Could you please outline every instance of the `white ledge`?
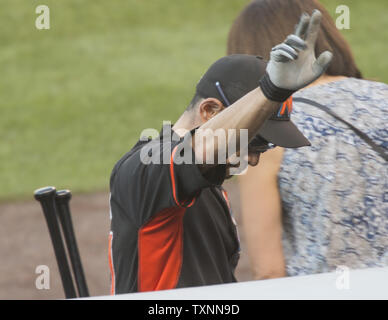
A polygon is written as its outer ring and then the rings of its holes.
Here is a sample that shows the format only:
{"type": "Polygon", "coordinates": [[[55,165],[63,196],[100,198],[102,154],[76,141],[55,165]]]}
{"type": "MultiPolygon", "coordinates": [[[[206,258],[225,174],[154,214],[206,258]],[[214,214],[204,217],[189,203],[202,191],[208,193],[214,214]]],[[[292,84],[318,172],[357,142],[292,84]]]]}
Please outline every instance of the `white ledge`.
{"type": "Polygon", "coordinates": [[[218,285],[196,287],[150,292],[125,294],[110,296],[91,297],[87,299],[145,300],[272,300],[305,299],[309,300],[322,299],[358,299],[362,300],[367,299],[388,299],[388,268],[369,268],[371,269],[354,270],[350,270],[348,274],[333,272],[306,276],[290,277],[275,279],[256,281],[252,281],[218,285]]]}

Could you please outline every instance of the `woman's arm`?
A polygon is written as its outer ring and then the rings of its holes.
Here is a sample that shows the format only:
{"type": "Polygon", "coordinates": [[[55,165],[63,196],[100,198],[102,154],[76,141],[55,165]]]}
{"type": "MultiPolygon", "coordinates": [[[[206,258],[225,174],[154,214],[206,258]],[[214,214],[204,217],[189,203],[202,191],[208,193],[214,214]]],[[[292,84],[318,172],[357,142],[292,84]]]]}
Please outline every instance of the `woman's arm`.
{"type": "Polygon", "coordinates": [[[283,149],[277,146],[275,149],[268,151],[261,156],[259,165],[255,167],[249,167],[247,174],[239,176],[239,182],[241,198],[242,221],[253,275],[255,280],[282,277],[286,276],[285,265],[282,243],[281,201],[277,183],[277,175],[281,164],[283,153],[283,149]]]}

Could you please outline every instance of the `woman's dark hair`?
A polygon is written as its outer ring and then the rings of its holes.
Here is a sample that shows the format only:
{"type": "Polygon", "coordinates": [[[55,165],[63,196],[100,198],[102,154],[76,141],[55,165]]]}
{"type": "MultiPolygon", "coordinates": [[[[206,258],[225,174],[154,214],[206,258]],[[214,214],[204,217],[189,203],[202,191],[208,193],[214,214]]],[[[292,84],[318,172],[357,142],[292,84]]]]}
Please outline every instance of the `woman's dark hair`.
{"type": "Polygon", "coordinates": [[[326,75],[337,76],[344,76],[358,78],[362,78],[362,75],[356,64],[349,45],[336,27],[334,22],[325,8],[316,0],[255,0],[246,6],[234,22],[229,33],[227,48],[227,55],[241,53],[259,55],[268,60],[271,49],[276,45],[284,41],[287,36],[295,31],[295,27],[299,20],[302,13],[306,12],[311,15],[312,11],[316,9],[320,10],[322,14],[321,29],[318,36],[315,49],[316,56],[328,49],[333,53],[333,59],[330,65],[326,71],[326,75]]]}

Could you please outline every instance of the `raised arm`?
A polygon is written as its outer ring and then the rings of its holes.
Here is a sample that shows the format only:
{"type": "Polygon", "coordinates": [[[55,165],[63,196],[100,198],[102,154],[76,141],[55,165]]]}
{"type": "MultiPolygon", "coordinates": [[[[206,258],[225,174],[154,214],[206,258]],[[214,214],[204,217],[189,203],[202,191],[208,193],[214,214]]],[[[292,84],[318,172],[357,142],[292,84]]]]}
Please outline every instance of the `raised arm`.
{"type": "MultiPolygon", "coordinates": [[[[240,129],[248,129],[248,139],[249,141],[256,135],[260,128],[269,116],[279,107],[279,103],[283,102],[296,91],[306,86],[314,81],[324,73],[328,66],[333,55],[327,51],[323,53],[316,59],[314,52],[315,43],[320,28],[321,14],[317,9],[311,16],[305,15],[302,16],[294,34],[290,35],[282,44],[276,46],[272,49],[271,56],[266,69],[266,73],[260,81],[260,87],[253,90],[240,99],[213,118],[202,125],[199,129],[210,129],[214,131],[224,128],[228,142],[231,137],[228,136],[227,129],[236,129],[236,141],[240,141],[240,129]]],[[[195,143],[195,139],[198,137],[196,132],[192,144],[197,158],[203,158],[209,148],[214,149],[214,159],[218,159],[218,153],[222,152],[226,154],[225,146],[221,145],[206,144],[202,145],[195,143]]]]}

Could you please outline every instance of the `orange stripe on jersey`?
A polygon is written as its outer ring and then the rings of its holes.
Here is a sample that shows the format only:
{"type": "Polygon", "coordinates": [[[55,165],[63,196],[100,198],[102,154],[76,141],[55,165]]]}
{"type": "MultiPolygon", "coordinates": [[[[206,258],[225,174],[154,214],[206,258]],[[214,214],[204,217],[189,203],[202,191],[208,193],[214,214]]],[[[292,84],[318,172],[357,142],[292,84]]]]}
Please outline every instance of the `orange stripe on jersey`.
{"type": "Polygon", "coordinates": [[[180,207],[191,207],[194,203],[196,198],[194,197],[191,202],[187,205],[184,204],[184,202],[179,202],[177,198],[177,194],[176,187],[174,169],[174,165],[173,160],[178,147],[176,145],[172,152],[172,154],[170,160],[170,174],[172,185],[172,190],[173,198],[176,204],[180,207]]]}
{"type": "Polygon", "coordinates": [[[111,285],[110,294],[113,295],[115,294],[115,274],[113,264],[112,246],[113,236],[113,232],[111,231],[109,235],[109,251],[108,255],[109,265],[111,277],[111,285]]]}
{"type": "Polygon", "coordinates": [[[279,113],[279,115],[284,115],[285,110],[287,109],[288,113],[288,115],[290,115],[292,111],[292,96],[290,96],[282,105],[281,109],[279,113]]]}
{"type": "Polygon", "coordinates": [[[285,101],[282,105],[282,107],[279,113],[281,115],[283,115],[285,111],[286,107],[286,103],[285,101]]]}
{"type": "Polygon", "coordinates": [[[287,101],[289,115],[291,114],[293,107],[293,98],[291,95],[287,101]]]}
{"type": "Polygon", "coordinates": [[[231,209],[231,207],[228,196],[227,192],[223,189],[221,190],[224,198],[227,204],[229,209],[231,209]]]}
{"type": "MultiPolygon", "coordinates": [[[[292,96],[291,96],[285,101],[283,106],[286,107],[287,109],[288,115],[290,115],[292,111],[292,96]]],[[[285,109],[284,107],[284,112],[285,110],[285,109]]]]}
{"type": "Polygon", "coordinates": [[[176,190],[175,180],[174,169],[173,161],[174,157],[175,154],[178,146],[176,146],[172,152],[171,158],[170,161],[170,174],[172,185],[172,190],[173,198],[175,202],[179,207],[180,205],[180,204],[177,199],[176,190]]]}

